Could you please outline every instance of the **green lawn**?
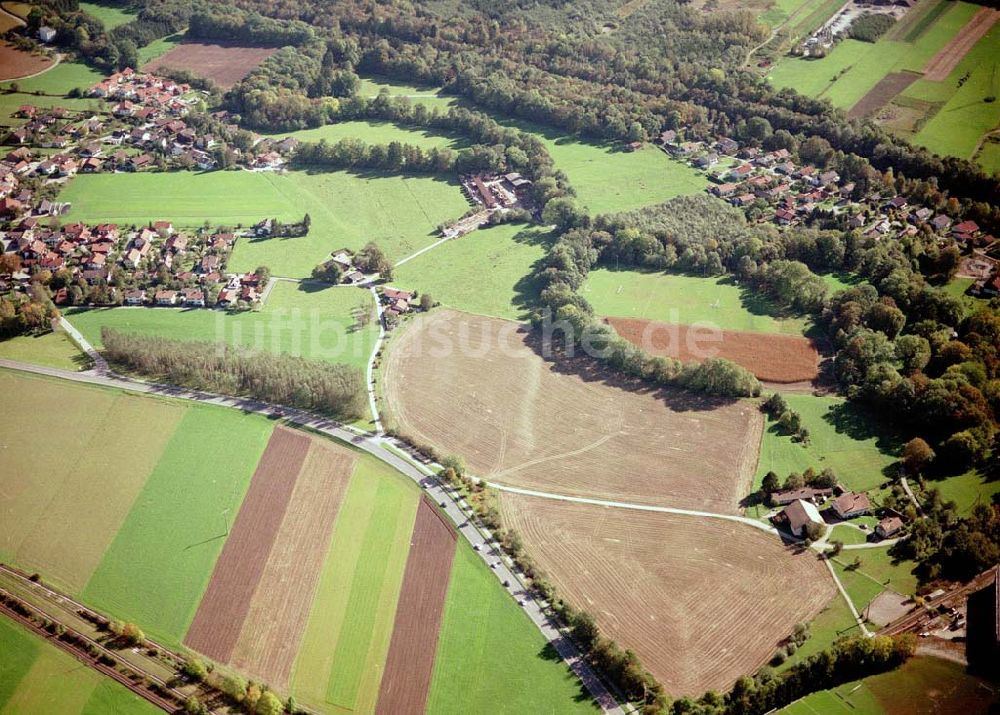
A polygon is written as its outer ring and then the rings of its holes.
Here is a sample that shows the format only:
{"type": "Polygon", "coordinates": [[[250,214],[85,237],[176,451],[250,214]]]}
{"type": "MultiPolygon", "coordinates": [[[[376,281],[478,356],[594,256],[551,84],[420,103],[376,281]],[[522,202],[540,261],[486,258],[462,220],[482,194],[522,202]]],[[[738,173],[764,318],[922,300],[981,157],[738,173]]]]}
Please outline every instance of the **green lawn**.
{"type": "Polygon", "coordinates": [[[867,542],[867,533],[848,524],[840,524],[832,526],[828,539],[831,541],[839,541],[847,545],[858,544],[862,544],[867,542]]]}
{"type": "Polygon", "coordinates": [[[510,596],[503,592],[493,574],[465,542],[460,541],[454,560],[426,713],[434,715],[481,712],[502,713],[559,713],[594,712],[598,709],[563,661],[552,651],[539,631],[526,617],[510,596]]]}
{"type": "Polygon", "coordinates": [[[1000,96],[1000,80],[997,76],[1000,41],[1000,24],[994,26],[969,52],[943,82],[917,81],[903,95],[921,99],[946,102],[913,138],[913,142],[942,155],[971,158],[982,136],[995,129],[1000,121],[1000,101],[986,102],[984,98],[1000,96]],[[959,80],[967,75],[966,81],[958,88],[959,80]]]}
{"type": "Polygon", "coordinates": [[[393,285],[429,294],[444,305],[472,313],[512,319],[522,318],[536,293],[528,278],[535,263],[544,256],[549,237],[543,230],[522,225],[509,224],[479,230],[460,238],[449,241],[404,264],[394,271],[393,285]]]}
{"type": "Polygon", "coordinates": [[[23,713],[57,713],[61,715],[104,715],[109,712],[118,715],[152,715],[161,711],[147,701],[129,692],[125,687],[82,664],[71,655],[46,642],[14,622],[3,618],[0,622],[0,712],[4,715],[19,715],[23,713]]]}
{"type": "Polygon", "coordinates": [[[184,33],[177,33],[167,37],[158,39],[139,49],[138,53],[140,66],[153,61],[173,49],[184,39],[184,33]]]}
{"type": "Polygon", "coordinates": [[[885,590],[885,586],[880,582],[874,579],[861,570],[849,570],[844,567],[854,558],[853,550],[850,556],[842,556],[833,562],[834,568],[841,582],[858,612],[864,615],[865,608],[878,596],[885,590]]]}
{"type": "Polygon", "coordinates": [[[807,0],[775,0],[772,6],[758,17],[760,21],[773,28],[788,20],[788,18],[806,4],[807,0]]]}
{"type": "Polygon", "coordinates": [[[103,23],[105,30],[109,31],[134,19],[136,14],[125,11],[119,8],[105,5],[96,4],[92,2],[80,2],[80,9],[92,17],[99,19],[103,23]]]}
{"type": "Polygon", "coordinates": [[[830,690],[816,692],[778,711],[782,715],[837,715],[841,713],[857,715],[908,715],[912,713],[986,713],[997,701],[995,688],[984,686],[979,679],[965,673],[963,666],[952,661],[931,657],[923,656],[913,658],[896,670],[847,683],[830,690]]]}
{"type": "Polygon", "coordinates": [[[819,471],[826,467],[832,468],[843,485],[850,489],[861,490],[873,489],[886,480],[882,470],[897,460],[893,454],[899,447],[898,441],[881,431],[876,422],[865,415],[850,403],[840,397],[821,397],[799,394],[785,394],[785,398],[790,408],[800,414],[803,424],[810,432],[810,444],[806,446],[792,441],[790,437],[780,434],[774,422],[769,421],[765,428],[758,467],[757,483],[769,471],[774,471],[782,480],[791,472],[802,472],[810,466],[819,471]]]}
{"type": "Polygon", "coordinates": [[[271,136],[278,137],[292,136],[300,141],[315,142],[323,140],[333,143],[346,138],[358,139],[370,144],[387,144],[394,141],[417,146],[427,149],[434,148],[443,148],[460,149],[470,144],[469,140],[456,135],[443,135],[430,130],[403,126],[384,121],[344,121],[315,128],[296,131],[288,133],[276,133],[271,136]]]}
{"type": "Polygon", "coordinates": [[[975,159],[986,171],[995,175],[1000,173],[1000,142],[994,141],[986,141],[983,145],[975,159]]]}
{"type": "Polygon", "coordinates": [[[628,317],[686,324],[701,322],[717,326],[722,329],[770,333],[801,334],[807,327],[807,321],[800,318],[777,319],[758,310],[748,308],[744,292],[727,278],[705,278],[669,273],[599,269],[591,271],[581,293],[593,307],[596,314],[603,316],[628,317]]]}
{"type": "Polygon", "coordinates": [[[988,505],[996,502],[1000,493],[1000,480],[990,480],[975,470],[964,474],[948,477],[944,479],[928,481],[927,486],[939,490],[944,500],[956,502],[960,514],[967,514],[977,502],[988,505]]]}
{"type": "Polygon", "coordinates": [[[384,88],[393,96],[405,96],[414,104],[418,103],[423,104],[430,108],[437,108],[444,111],[453,104],[458,103],[458,98],[441,94],[438,88],[427,86],[420,86],[402,83],[388,78],[371,76],[362,78],[358,91],[359,95],[369,97],[377,96],[384,88]]]}
{"type": "Polygon", "coordinates": [[[47,108],[57,106],[72,110],[100,111],[107,108],[106,102],[93,98],[71,99],[63,96],[74,88],[84,89],[103,79],[102,74],[80,63],[62,61],[59,65],[40,75],[28,79],[16,80],[18,92],[9,94],[10,82],[0,83],[0,124],[11,125],[20,125],[27,120],[10,116],[21,106],[27,104],[47,108]],[[35,94],[42,91],[42,95],[35,94]]]}
{"type": "Polygon", "coordinates": [[[321,575],[309,620],[298,655],[292,680],[292,690],[302,703],[324,709],[332,707],[363,712],[374,711],[384,662],[388,649],[418,501],[416,486],[400,477],[390,468],[368,457],[360,457],[332,533],[330,549],[321,575]]]}
{"type": "Polygon", "coordinates": [[[351,311],[363,305],[372,315],[375,308],[370,291],[349,287],[322,287],[316,284],[298,284],[282,281],[275,284],[266,304],[261,310],[235,314],[203,309],[125,308],[69,310],[66,316],[93,346],[101,348],[101,327],[177,339],[222,342],[261,350],[349,364],[363,369],[367,363],[378,335],[378,326],[375,320],[358,329],[351,311]]]}
{"type": "Polygon", "coordinates": [[[39,336],[17,336],[0,341],[0,358],[76,371],[85,368],[90,361],[62,331],[45,333],[39,336]]]}
{"type": "Polygon", "coordinates": [[[903,595],[913,595],[917,587],[917,578],[912,572],[916,564],[910,561],[894,562],[887,546],[882,548],[860,549],[845,551],[833,559],[833,565],[859,612],[863,611],[870,601],[884,590],[888,589],[903,595]],[[857,557],[861,563],[857,570],[845,570],[846,566],[852,564],[857,557]]]}
{"type": "Polygon", "coordinates": [[[126,225],[164,218],[184,227],[202,226],[206,220],[215,225],[249,225],[270,216],[291,222],[309,213],[313,222],[309,234],[300,238],[239,239],[228,267],[232,270],[252,270],[260,264],[268,265],[276,276],[307,277],[316,265],[326,259],[332,250],[343,247],[357,249],[374,239],[392,260],[398,260],[437,240],[439,223],[460,217],[469,207],[456,182],[424,177],[406,177],[334,172],[312,174],[298,171],[280,175],[271,172],[217,171],[204,173],[186,172],[88,175],[76,177],[59,197],[74,204],[64,220],[89,222],[108,221],[126,225]]]}
{"type": "Polygon", "coordinates": [[[887,74],[906,70],[918,72],[961,29],[977,10],[979,6],[960,1],[939,17],[912,43],[883,38],[873,44],[850,39],[839,42],[826,58],[814,59],[786,56],[776,64],[770,75],[770,80],[777,86],[793,88],[808,96],[828,98],[835,106],[848,109],[859,100],[887,74]]]}
{"type": "Polygon", "coordinates": [[[205,589],[225,540],[226,516],[232,524],[273,425],[262,416],[195,404],[188,408],[159,461],[83,593],[83,599],[98,608],[139,624],[148,634],[173,646],[179,646],[205,589]]]}

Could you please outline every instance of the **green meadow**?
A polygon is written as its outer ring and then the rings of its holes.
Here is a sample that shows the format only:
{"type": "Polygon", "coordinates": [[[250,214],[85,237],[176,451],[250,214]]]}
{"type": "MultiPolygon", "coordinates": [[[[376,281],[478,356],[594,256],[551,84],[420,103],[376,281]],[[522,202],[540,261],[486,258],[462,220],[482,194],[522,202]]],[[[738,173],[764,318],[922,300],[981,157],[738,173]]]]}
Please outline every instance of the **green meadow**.
{"type": "Polygon", "coordinates": [[[108,713],[119,715],[151,715],[162,712],[150,703],[128,691],[125,687],[82,664],[72,656],[31,633],[18,624],[4,618],[0,622],[0,715],[19,715],[23,713],[57,713],[61,715],[104,715],[108,713]]]}
{"type": "Polygon", "coordinates": [[[580,683],[511,598],[500,589],[494,575],[464,540],[460,540],[454,560],[426,712],[436,715],[481,712],[510,713],[592,713],[599,710],[586,693],[581,691],[580,683]]]}
{"type": "Polygon", "coordinates": [[[134,19],[136,14],[115,7],[98,4],[91,2],[79,2],[80,9],[90,16],[98,19],[103,23],[105,30],[109,31],[134,19]]]}
{"type": "Polygon", "coordinates": [[[909,561],[895,562],[888,552],[888,547],[845,551],[839,556],[833,559],[833,566],[857,610],[862,613],[871,601],[885,590],[891,590],[903,595],[912,595],[917,589],[917,578],[912,572],[917,564],[909,561]],[[855,557],[861,561],[857,569],[847,567],[854,563],[855,557]]]}
{"type": "Polygon", "coordinates": [[[700,277],[671,273],[624,270],[619,271],[602,268],[591,271],[581,292],[599,316],[635,318],[685,324],[703,322],[723,329],[767,333],[800,334],[808,328],[808,322],[800,317],[776,319],[765,312],[766,305],[734,284],[730,278],[700,277]]]}
{"type": "Polygon", "coordinates": [[[48,108],[57,106],[72,110],[81,110],[98,111],[104,108],[101,100],[90,98],[71,99],[64,96],[73,88],[85,89],[103,79],[102,74],[80,63],[64,61],[55,67],[35,77],[14,81],[18,88],[18,92],[9,92],[12,82],[0,82],[0,124],[9,125],[20,125],[27,120],[11,117],[21,105],[30,105],[38,107],[48,108]],[[35,92],[44,93],[38,96],[35,92]]]}
{"type": "Polygon", "coordinates": [[[87,358],[62,331],[54,331],[37,336],[25,335],[11,337],[0,341],[0,359],[4,359],[36,364],[70,370],[81,370],[87,363],[87,358]]]}
{"type": "Polygon", "coordinates": [[[276,138],[289,136],[304,142],[318,142],[324,140],[331,144],[343,139],[357,139],[370,144],[385,144],[396,142],[418,146],[425,149],[440,148],[460,149],[469,145],[469,141],[457,135],[443,135],[426,129],[402,126],[385,121],[344,121],[313,128],[271,135],[276,138]]]}
{"type": "Polygon", "coordinates": [[[83,592],[83,599],[98,608],[141,625],[150,636],[177,647],[181,642],[209,580],[231,524],[236,515],[273,426],[265,417],[201,405],[189,406],[117,534],[83,592]]]}
{"type": "Polygon", "coordinates": [[[393,284],[431,295],[436,302],[466,312],[503,318],[518,319],[525,317],[526,309],[536,292],[528,277],[535,263],[544,256],[549,235],[541,229],[520,224],[507,224],[481,229],[459,238],[451,240],[394,269],[393,284]]]}
{"type": "Polygon", "coordinates": [[[971,471],[966,473],[937,480],[930,480],[926,482],[927,487],[937,489],[945,501],[954,501],[960,514],[968,514],[976,503],[989,505],[996,502],[1000,497],[1000,479],[991,479],[977,471],[971,471]]]}
{"type": "Polygon", "coordinates": [[[239,239],[229,263],[230,271],[252,270],[259,265],[269,265],[274,275],[295,278],[306,277],[337,248],[359,249],[369,241],[376,241],[394,262],[438,239],[437,225],[460,217],[469,207],[456,182],[426,177],[407,177],[339,172],[310,173],[295,171],[287,173],[234,171],[216,171],[203,173],[185,172],[89,175],[76,177],[59,196],[74,205],[64,220],[89,222],[108,221],[126,225],[146,223],[151,220],[170,220],[182,227],[201,227],[206,221],[211,225],[248,226],[270,216],[283,221],[298,221],[308,212],[313,222],[308,235],[295,238],[239,239]]]}
{"type": "MultiPolygon", "coordinates": [[[[108,327],[116,330],[176,339],[218,342],[260,350],[353,365],[362,368],[367,364],[379,332],[374,318],[363,327],[356,323],[355,312],[365,312],[374,316],[374,301],[369,291],[345,286],[331,287],[317,284],[280,281],[275,284],[266,304],[260,310],[232,314],[217,310],[172,308],[127,307],[106,309],[70,309],[66,317],[94,347],[101,348],[101,328],[108,327]]],[[[5,344],[0,343],[0,357],[5,344]]]]}
{"type": "Polygon", "coordinates": [[[880,429],[876,423],[851,403],[839,397],[820,397],[802,394],[784,394],[790,410],[798,412],[810,435],[810,443],[806,445],[792,441],[791,437],[782,434],[774,421],[769,420],[765,427],[758,466],[757,483],[769,471],[773,471],[783,480],[791,471],[800,473],[812,466],[817,472],[827,467],[832,468],[843,485],[851,489],[866,490],[873,489],[886,480],[883,470],[897,460],[895,454],[901,443],[892,435],[880,429]]]}
{"type": "Polygon", "coordinates": [[[782,671],[787,669],[815,654],[828,648],[839,638],[852,635],[859,635],[861,631],[848,606],[838,590],[823,610],[819,612],[809,624],[809,636],[805,642],[776,669],[782,671]]]}

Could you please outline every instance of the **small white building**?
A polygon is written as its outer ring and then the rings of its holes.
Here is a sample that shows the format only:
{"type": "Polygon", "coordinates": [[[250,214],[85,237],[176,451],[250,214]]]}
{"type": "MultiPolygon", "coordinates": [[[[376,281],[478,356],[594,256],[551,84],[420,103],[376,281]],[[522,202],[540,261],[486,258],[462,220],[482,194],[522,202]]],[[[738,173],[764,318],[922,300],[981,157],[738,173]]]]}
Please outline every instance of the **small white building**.
{"type": "Polygon", "coordinates": [[[48,26],[40,26],[38,32],[38,38],[44,43],[51,43],[55,38],[57,33],[55,29],[48,26]]]}

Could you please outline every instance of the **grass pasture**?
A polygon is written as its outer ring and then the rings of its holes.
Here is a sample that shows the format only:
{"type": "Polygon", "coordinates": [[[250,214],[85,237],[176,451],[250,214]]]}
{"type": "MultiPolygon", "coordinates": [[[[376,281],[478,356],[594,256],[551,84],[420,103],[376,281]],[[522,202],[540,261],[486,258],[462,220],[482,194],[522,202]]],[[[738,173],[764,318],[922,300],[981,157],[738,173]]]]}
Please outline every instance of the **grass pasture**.
{"type": "Polygon", "coordinates": [[[70,370],[81,370],[87,363],[87,358],[63,332],[55,331],[36,336],[26,335],[16,336],[0,341],[0,358],[70,370]]]}
{"type": "Polygon", "coordinates": [[[100,174],[75,177],[59,197],[74,204],[65,220],[91,222],[108,221],[128,225],[166,218],[183,227],[201,227],[207,220],[213,225],[249,225],[269,216],[288,221],[299,220],[308,212],[313,222],[308,236],[286,239],[238,240],[229,264],[230,270],[252,270],[259,265],[268,265],[276,276],[303,278],[333,250],[342,247],[357,249],[375,240],[392,260],[398,260],[437,240],[437,225],[461,216],[469,207],[456,182],[424,177],[406,177],[340,172],[309,173],[297,171],[287,173],[214,171],[203,173],[184,172],[125,174],[100,174]]]}
{"type": "Polygon", "coordinates": [[[496,586],[496,580],[487,567],[464,540],[460,540],[454,559],[427,709],[432,715],[461,715],[474,712],[516,713],[520,712],[573,713],[591,713],[597,710],[577,679],[566,667],[535,628],[524,628],[525,619],[518,606],[496,586]]]}
{"type": "Polygon", "coordinates": [[[803,425],[810,431],[809,445],[793,442],[789,436],[781,434],[775,422],[769,420],[765,427],[761,447],[755,489],[768,471],[773,471],[783,480],[791,471],[800,473],[812,466],[817,472],[827,467],[833,469],[841,483],[848,488],[862,491],[876,488],[888,478],[882,472],[897,460],[895,455],[902,443],[893,435],[878,428],[874,422],[843,398],[800,394],[784,394],[790,408],[800,414],[803,425]]]}
{"type": "Polygon", "coordinates": [[[125,687],[82,664],[71,655],[44,641],[18,624],[3,617],[0,621],[0,712],[4,715],[18,715],[22,713],[58,713],[62,715],[101,715],[105,713],[120,715],[151,715],[162,712],[150,703],[128,691],[125,687]]]}
{"type": "Polygon", "coordinates": [[[109,31],[134,19],[136,13],[129,12],[120,8],[91,2],[80,2],[80,9],[90,16],[100,20],[103,24],[106,31],[109,31]]]}
{"type": "MultiPolygon", "coordinates": [[[[93,346],[101,348],[101,327],[108,327],[117,330],[176,339],[208,341],[248,347],[256,350],[295,355],[313,359],[344,363],[363,368],[371,354],[379,330],[374,320],[359,328],[351,312],[361,307],[374,313],[374,301],[369,291],[348,287],[324,287],[317,284],[302,284],[280,281],[275,284],[266,304],[261,310],[234,314],[214,310],[173,308],[122,308],[69,310],[66,316],[93,346]]],[[[4,345],[0,342],[0,356],[4,345]]]]}
{"type": "Polygon", "coordinates": [[[527,281],[535,263],[544,256],[549,236],[543,230],[521,224],[506,224],[499,226],[481,229],[460,238],[452,240],[402,265],[394,271],[394,284],[429,294],[443,305],[470,313],[510,319],[522,319],[537,290],[527,281]]]}
{"type": "Polygon", "coordinates": [[[704,323],[728,330],[764,333],[800,334],[808,328],[807,321],[800,318],[777,319],[765,313],[764,306],[757,306],[752,303],[753,298],[725,278],[707,278],[668,273],[625,270],[619,271],[601,268],[591,271],[581,291],[597,315],[627,318],[634,318],[680,324],[704,323]]]}
{"type": "Polygon", "coordinates": [[[842,637],[861,634],[860,628],[839,591],[834,594],[823,608],[809,623],[809,636],[805,642],[776,669],[780,671],[785,670],[815,654],[828,648],[833,642],[842,637]]]}
{"type": "Polygon", "coordinates": [[[233,520],[273,426],[265,417],[198,405],[188,407],[150,477],[81,596],[98,608],[140,624],[150,635],[172,645],[179,645],[200,601],[225,540],[227,526],[233,520]]]}
{"type": "Polygon", "coordinates": [[[469,146],[470,142],[463,137],[456,135],[443,135],[427,129],[399,125],[386,121],[358,121],[337,122],[319,127],[271,135],[277,138],[289,136],[304,142],[317,142],[324,140],[331,144],[343,139],[358,139],[370,144],[386,144],[396,142],[418,146],[425,149],[440,148],[460,149],[469,146]]]}

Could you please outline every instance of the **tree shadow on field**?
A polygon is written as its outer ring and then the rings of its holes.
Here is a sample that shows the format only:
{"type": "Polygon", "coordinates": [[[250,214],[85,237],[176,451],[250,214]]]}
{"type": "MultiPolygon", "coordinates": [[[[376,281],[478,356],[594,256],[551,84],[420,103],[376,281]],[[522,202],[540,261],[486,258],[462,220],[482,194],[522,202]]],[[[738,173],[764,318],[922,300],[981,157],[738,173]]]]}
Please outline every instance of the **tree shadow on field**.
{"type": "Polygon", "coordinates": [[[546,362],[552,371],[561,374],[574,376],[586,382],[597,382],[632,394],[653,396],[675,412],[711,411],[739,401],[735,398],[726,398],[695,393],[681,388],[655,386],[638,379],[622,375],[606,367],[595,358],[580,353],[578,347],[575,354],[569,355],[554,341],[546,340],[541,331],[525,327],[520,329],[525,336],[525,345],[546,362]]]}
{"type": "MultiPolygon", "coordinates": [[[[541,282],[537,276],[545,260],[544,256],[533,262],[528,273],[517,280],[514,286],[514,296],[511,304],[519,311],[518,318],[526,320],[532,308],[537,305],[542,286],[541,282]]],[[[512,239],[515,243],[533,246],[543,246],[547,249],[554,239],[553,233],[531,228],[527,228],[516,233],[512,239]]]]}
{"type": "Polygon", "coordinates": [[[832,406],[823,416],[823,420],[834,427],[838,434],[845,434],[853,440],[862,441],[874,438],[878,449],[885,454],[897,454],[899,450],[899,437],[886,427],[879,427],[874,417],[856,405],[848,402],[844,402],[832,406]]]}
{"type": "MultiPolygon", "coordinates": [[[[573,681],[578,685],[578,689],[573,698],[574,702],[580,703],[593,701],[593,698],[583,683],[572,671],[568,669],[565,676],[568,680],[573,681]]],[[[539,658],[545,661],[558,663],[562,663],[563,659],[559,654],[557,649],[552,642],[547,642],[538,654],[539,658]]],[[[561,642],[566,638],[561,636],[555,642],[561,642]]]]}

